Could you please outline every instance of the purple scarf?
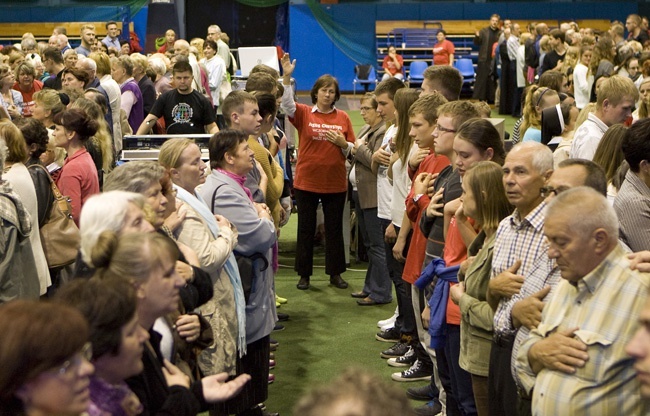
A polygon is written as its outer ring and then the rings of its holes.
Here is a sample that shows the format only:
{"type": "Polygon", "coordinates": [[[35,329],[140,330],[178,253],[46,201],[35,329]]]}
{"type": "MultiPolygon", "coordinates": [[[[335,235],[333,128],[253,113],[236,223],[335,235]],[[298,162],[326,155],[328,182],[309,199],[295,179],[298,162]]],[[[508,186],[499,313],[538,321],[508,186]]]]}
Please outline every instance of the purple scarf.
{"type": "Polygon", "coordinates": [[[232,179],[240,185],[247,195],[251,201],[252,203],[253,201],[252,194],[250,190],[248,188],[244,186],[245,180],[246,182],[246,176],[241,176],[231,172],[221,169],[222,168],[217,168],[218,172],[222,173],[232,179]]]}

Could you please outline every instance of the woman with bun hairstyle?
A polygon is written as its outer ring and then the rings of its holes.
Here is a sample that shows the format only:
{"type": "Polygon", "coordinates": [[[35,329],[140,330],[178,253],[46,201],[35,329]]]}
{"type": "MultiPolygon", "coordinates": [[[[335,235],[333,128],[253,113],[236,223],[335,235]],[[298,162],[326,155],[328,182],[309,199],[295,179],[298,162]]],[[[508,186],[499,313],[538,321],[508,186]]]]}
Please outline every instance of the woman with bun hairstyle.
{"type": "Polygon", "coordinates": [[[62,194],[71,198],[72,214],[74,221],[78,226],[81,209],[86,199],[92,195],[100,192],[97,170],[91,156],[86,149],[85,144],[88,139],[96,134],[98,127],[97,122],[90,118],[82,109],[68,109],[54,116],[53,121],[55,128],[53,135],[55,145],[64,149],[68,154],[61,172],[57,180],[57,184],[62,194]]]}
{"type": "Polygon", "coordinates": [[[89,361],[91,348],[88,342],[88,326],[80,311],[64,305],[36,301],[16,300],[0,306],[0,369],[0,414],[10,416],[56,416],[60,415],[75,416],[85,414],[89,404],[89,377],[94,370],[89,361]]]}

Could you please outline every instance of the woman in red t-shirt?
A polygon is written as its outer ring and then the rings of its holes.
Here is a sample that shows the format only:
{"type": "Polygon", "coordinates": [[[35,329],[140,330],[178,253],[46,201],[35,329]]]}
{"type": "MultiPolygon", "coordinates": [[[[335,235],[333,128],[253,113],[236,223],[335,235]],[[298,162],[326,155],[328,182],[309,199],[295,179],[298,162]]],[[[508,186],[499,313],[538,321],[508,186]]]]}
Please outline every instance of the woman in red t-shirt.
{"type": "Polygon", "coordinates": [[[297,103],[293,99],[293,92],[291,86],[291,75],[295,67],[295,62],[291,62],[288,53],[282,57],[284,94],[282,98],[282,107],[299,134],[299,149],[294,184],[294,194],[296,199],[298,215],[298,225],[295,269],[300,277],[297,288],[303,290],[309,289],[313,267],[313,250],[317,221],[316,215],[319,202],[322,204],[326,242],[325,264],[325,273],[330,276],[330,284],[342,289],[347,288],[348,284],[340,276],[346,269],[343,234],[343,212],[348,188],[345,161],[355,141],[354,131],[348,114],[333,105],[341,97],[337,80],[330,75],[323,75],[317,79],[310,93],[313,106],[297,103]]]}
{"type": "Polygon", "coordinates": [[[17,80],[12,89],[19,91],[23,98],[23,117],[31,117],[34,105],[33,94],[43,88],[43,83],[36,79],[35,67],[28,63],[21,63],[16,70],[17,80]]]}
{"type": "Polygon", "coordinates": [[[403,80],[404,79],[403,70],[403,57],[397,54],[395,46],[389,46],[388,53],[384,58],[382,65],[382,67],[385,71],[383,76],[382,81],[387,79],[393,77],[403,80]]]}
{"type": "Polygon", "coordinates": [[[437,34],[438,43],[434,45],[433,52],[433,65],[446,65],[451,66],[453,65],[455,49],[454,44],[448,40],[446,40],[446,33],[444,30],[440,30],[437,34]]]}

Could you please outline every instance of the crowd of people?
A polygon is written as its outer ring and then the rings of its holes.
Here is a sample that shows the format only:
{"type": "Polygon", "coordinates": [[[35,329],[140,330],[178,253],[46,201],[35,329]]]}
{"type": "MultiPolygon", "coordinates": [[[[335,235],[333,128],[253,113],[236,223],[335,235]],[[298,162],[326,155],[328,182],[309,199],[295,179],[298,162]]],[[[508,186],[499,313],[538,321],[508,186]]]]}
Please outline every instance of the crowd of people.
{"type": "Polygon", "coordinates": [[[520,25],[493,14],[489,26],[476,33],[475,43],[480,46],[474,97],[495,104],[496,111],[520,117],[505,143],[478,102],[458,101],[463,81],[458,72],[444,65],[427,68],[419,97],[396,78],[386,79],[360,101],[365,125],[360,133],[350,177],[359,224],[370,261],[363,290],[352,294],[361,306],[391,302],[390,281],[394,283],[398,306],[393,317],[378,322],[377,340],[395,343],[381,354],[389,366],[406,368],[391,375],[396,382],[428,380],[428,385],[407,389],[407,397],[428,402],[415,410],[418,415],[647,414],[647,314],[650,309],[647,260],[650,243],[648,216],[650,185],[643,168],[649,153],[650,124],[645,113],[647,71],[639,75],[638,68],[650,65],[650,55],[641,47],[648,31],[637,14],[627,18],[628,40],[623,37],[622,23],[613,22],[609,31],[600,33],[568,23],[550,31],[545,23],[530,25],[535,34],[520,32],[520,25]],[[380,234],[372,221],[387,221],[380,234]]]}
{"type": "MultiPolygon", "coordinates": [[[[41,52],[27,33],[19,47],[3,48],[0,136],[0,215],[2,222],[0,277],[0,414],[160,414],[263,415],[274,364],[272,330],[281,328],[274,277],[278,269],[278,234],[297,208],[296,269],[298,290],[311,290],[319,210],[324,217],[325,271],[333,288],[347,290],[344,207],[350,200],[355,210],[357,235],[369,258],[362,290],[349,293],[361,308],[397,302],[394,315],[378,323],[377,340],[392,344],[379,355],[398,370],[390,378],[396,382],[427,381],[401,395],[367,374],[346,374],[336,385],[313,392],[298,404],[296,414],[331,414],[352,407],[383,414],[410,414],[406,397],[427,402],[413,411],[419,415],[646,414],[650,405],[650,219],[650,122],[648,118],[650,61],[635,45],[649,38],[639,15],[628,16],[626,42],[619,22],[603,33],[563,24],[545,39],[546,24],[533,25],[536,35],[521,33],[517,23],[505,25],[496,14],[476,38],[481,46],[475,92],[484,102],[459,100],[463,81],[442,31],[438,39],[444,61],[425,69],[421,90],[407,88],[400,76],[387,77],[359,101],[364,125],[356,134],[348,114],[335,106],[342,94],[335,77],[322,74],[310,89],[311,106],[296,101],[292,78],[297,63],[285,53],[280,60],[281,72],[260,64],[252,70],[243,90],[227,90],[230,53],[218,26],[211,25],[205,40],[186,42],[169,29],[158,52],[147,57],[119,44],[115,22],[106,23],[108,36],[98,43],[92,25],[82,26],[82,44],[74,51],[59,29],[41,52]],[[209,166],[195,141],[176,137],[164,141],[157,160],[116,163],[125,133],[209,134],[209,166]],[[43,230],[66,201],[69,197],[71,227],[78,230],[79,249],[69,261],[55,264],[48,248],[52,234],[43,230]],[[492,45],[501,59],[500,104],[510,115],[519,100],[522,113],[507,143],[489,118],[494,64],[492,45]],[[300,147],[292,183],[284,161],[287,138],[276,116],[280,108],[297,131],[300,147]],[[536,65],[513,65],[537,51],[536,65]],[[123,51],[111,57],[97,43],[123,51]],[[504,85],[523,78],[522,88],[504,85]]],[[[387,66],[399,76],[403,61],[389,53],[387,66]]]]}

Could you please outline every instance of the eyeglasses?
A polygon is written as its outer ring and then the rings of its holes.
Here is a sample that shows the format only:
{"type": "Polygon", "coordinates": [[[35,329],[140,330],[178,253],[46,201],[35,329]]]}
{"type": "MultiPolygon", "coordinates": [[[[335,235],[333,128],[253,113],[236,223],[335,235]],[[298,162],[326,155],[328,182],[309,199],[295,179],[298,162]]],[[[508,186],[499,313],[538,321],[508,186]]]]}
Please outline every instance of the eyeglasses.
{"type": "Polygon", "coordinates": [[[551,186],[546,186],[541,188],[540,189],[540,194],[542,198],[546,198],[552,194],[553,196],[557,196],[558,194],[563,192],[569,189],[568,187],[561,187],[555,188],[551,186]]]}
{"type": "Polygon", "coordinates": [[[441,132],[455,133],[458,132],[454,129],[449,129],[442,126],[438,124],[436,124],[436,129],[441,132]]]}
{"type": "Polygon", "coordinates": [[[373,107],[369,107],[363,106],[365,107],[360,107],[360,111],[367,111],[374,110],[374,108],[373,107]]]}
{"type": "Polygon", "coordinates": [[[58,367],[55,371],[58,375],[65,375],[70,373],[78,369],[82,364],[84,360],[89,362],[92,358],[92,344],[89,342],[83,345],[81,350],[68,360],[65,361],[62,365],[58,367]]]}

